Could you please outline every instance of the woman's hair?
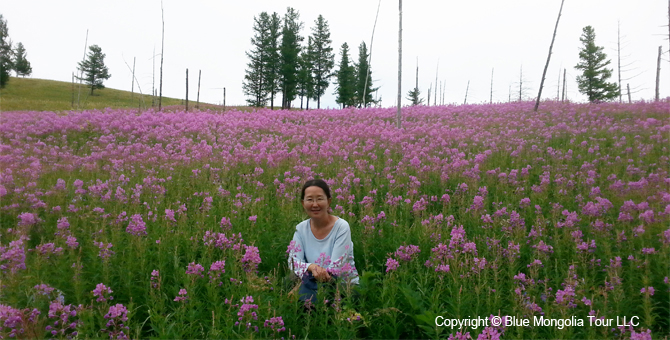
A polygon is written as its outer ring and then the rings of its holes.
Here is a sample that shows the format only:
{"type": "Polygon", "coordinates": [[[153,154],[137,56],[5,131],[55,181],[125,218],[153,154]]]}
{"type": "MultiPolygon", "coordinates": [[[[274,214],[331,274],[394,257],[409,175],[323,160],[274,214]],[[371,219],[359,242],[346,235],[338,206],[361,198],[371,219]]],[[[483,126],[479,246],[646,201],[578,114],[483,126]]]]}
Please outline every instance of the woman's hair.
{"type": "Polygon", "coordinates": [[[331,195],[329,187],[326,182],[320,179],[313,179],[315,180],[310,180],[305,183],[302,188],[301,195],[301,200],[304,200],[305,194],[305,192],[307,188],[312,186],[316,186],[322,189],[325,193],[327,198],[331,200],[331,195]]]}

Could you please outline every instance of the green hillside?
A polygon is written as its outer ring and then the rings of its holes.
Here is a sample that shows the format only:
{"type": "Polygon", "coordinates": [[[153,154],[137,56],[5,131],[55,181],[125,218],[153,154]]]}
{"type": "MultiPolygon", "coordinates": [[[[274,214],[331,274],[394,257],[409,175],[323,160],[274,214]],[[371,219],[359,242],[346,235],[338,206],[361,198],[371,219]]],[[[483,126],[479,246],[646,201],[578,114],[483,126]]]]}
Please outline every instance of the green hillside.
{"type": "MultiPolygon", "coordinates": [[[[57,111],[77,109],[78,83],[74,88],[74,106],[72,105],[73,99],[73,83],[49,80],[11,77],[5,88],[0,89],[0,111],[57,111]]],[[[141,103],[142,97],[137,93],[131,94],[131,92],[107,88],[100,90],[95,90],[92,96],[89,88],[82,84],[79,100],[79,110],[111,108],[139,108],[141,104],[143,108],[152,107],[152,95],[143,95],[143,103],[141,103]]],[[[182,105],[182,100],[163,97],[162,103],[163,107],[182,105]]],[[[220,106],[205,104],[210,108],[220,108],[220,106]]],[[[193,108],[196,102],[188,105],[193,108]]]]}

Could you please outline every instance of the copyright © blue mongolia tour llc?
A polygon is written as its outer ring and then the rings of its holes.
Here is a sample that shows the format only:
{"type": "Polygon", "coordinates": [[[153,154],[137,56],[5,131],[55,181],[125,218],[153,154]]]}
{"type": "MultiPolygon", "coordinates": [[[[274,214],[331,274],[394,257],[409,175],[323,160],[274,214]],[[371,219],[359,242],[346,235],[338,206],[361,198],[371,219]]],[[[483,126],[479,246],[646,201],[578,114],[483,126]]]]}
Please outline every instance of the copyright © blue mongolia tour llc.
{"type": "Polygon", "coordinates": [[[615,318],[601,318],[593,316],[589,316],[585,319],[574,317],[561,319],[549,318],[542,316],[535,316],[532,318],[521,318],[514,316],[502,316],[480,317],[460,319],[440,316],[435,317],[435,326],[442,327],[448,327],[452,329],[459,329],[470,328],[474,330],[480,327],[498,326],[511,327],[554,327],[560,329],[567,327],[582,327],[586,326],[593,327],[607,327],[630,326],[637,327],[639,324],[639,316],[618,316],[615,318]]]}

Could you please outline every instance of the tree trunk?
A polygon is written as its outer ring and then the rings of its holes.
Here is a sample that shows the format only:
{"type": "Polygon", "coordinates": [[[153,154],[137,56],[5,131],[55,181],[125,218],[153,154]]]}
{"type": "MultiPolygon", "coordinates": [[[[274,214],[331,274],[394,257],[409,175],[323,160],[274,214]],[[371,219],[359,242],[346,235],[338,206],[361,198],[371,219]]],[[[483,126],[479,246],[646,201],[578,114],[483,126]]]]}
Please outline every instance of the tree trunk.
{"type": "Polygon", "coordinates": [[[619,102],[622,103],[622,94],[621,73],[621,56],[620,35],[620,22],[618,22],[617,39],[617,59],[618,75],[619,95],[619,102]]]}
{"type": "Polygon", "coordinates": [[[430,106],[431,93],[432,87],[432,83],[431,83],[428,90],[427,99],[427,106],[430,106]]]}
{"type": "Polygon", "coordinates": [[[136,57],[134,57],[133,65],[131,87],[131,100],[133,99],[134,95],[134,87],[135,77],[135,73],[136,57]]]}
{"type": "Polygon", "coordinates": [[[627,92],[628,96],[629,104],[632,104],[631,95],[629,83],[627,83],[627,92]]]}
{"type": "MultiPolygon", "coordinates": [[[[79,79],[79,83],[77,99],[77,108],[78,110],[80,106],[81,86],[83,75],[83,70],[81,70],[79,79]]],[[[83,62],[85,61],[87,46],[88,32],[88,28],[87,30],[85,44],[84,55],[82,59],[82,63],[83,62]]]]}
{"type": "Polygon", "coordinates": [[[158,110],[161,111],[162,109],[162,93],[163,75],[163,71],[164,49],[164,17],[163,2],[161,1],[162,23],[162,34],[161,55],[160,73],[159,92],[159,106],[158,110]]]}
{"type": "Polygon", "coordinates": [[[522,100],[522,85],[523,81],[522,74],[522,67],[521,65],[520,72],[519,89],[519,102],[523,101],[522,100]]]}
{"type": "Polygon", "coordinates": [[[658,50],[657,69],[656,80],[655,97],[655,101],[659,101],[660,95],[659,89],[660,81],[660,70],[662,50],[662,46],[659,46],[658,50]]]}
{"type": "Polygon", "coordinates": [[[561,101],[563,102],[565,101],[566,93],[566,70],[564,67],[563,80],[562,98],[561,101]]]}
{"type": "Polygon", "coordinates": [[[72,98],[71,109],[74,109],[74,92],[75,76],[73,71],[72,74],[72,98]]]}
{"type": "Polygon", "coordinates": [[[373,29],[370,44],[370,48],[369,52],[367,68],[366,75],[366,79],[364,84],[363,99],[363,107],[366,107],[367,85],[370,72],[369,70],[371,62],[372,48],[372,47],[378,16],[381,3],[381,0],[379,0],[377,12],[374,25],[373,24],[373,29]]]}
{"type": "Polygon", "coordinates": [[[436,86],[435,90],[436,90],[436,94],[434,100],[434,106],[438,105],[437,104],[437,100],[438,94],[442,94],[441,93],[437,91],[438,89],[438,80],[439,62],[439,57],[438,60],[436,70],[436,83],[435,81],[436,86]]]}
{"type": "Polygon", "coordinates": [[[556,23],[554,32],[549,50],[547,61],[542,76],[538,94],[535,105],[534,110],[536,113],[537,111],[540,103],[543,86],[549,64],[557,29],[562,11],[564,0],[562,0],[560,9],[559,10],[559,14],[556,23]]]}
{"type": "Polygon", "coordinates": [[[402,96],[401,92],[402,70],[402,0],[399,0],[399,27],[398,50],[398,86],[397,113],[396,118],[397,128],[400,129],[401,127],[401,104],[402,96]]]}
{"type": "Polygon", "coordinates": [[[197,94],[197,98],[196,109],[199,109],[199,97],[200,93],[201,75],[201,70],[199,70],[198,88],[197,94]]]}
{"type": "Polygon", "coordinates": [[[467,86],[465,95],[464,106],[467,102],[467,98],[469,89],[470,80],[469,79],[467,86]]]}
{"type": "Polygon", "coordinates": [[[491,80],[490,95],[490,104],[492,104],[493,85],[493,78],[494,72],[494,68],[492,68],[491,80]]]}
{"type": "Polygon", "coordinates": [[[186,70],[186,86],[185,103],[185,111],[188,112],[188,67],[186,70]]]}

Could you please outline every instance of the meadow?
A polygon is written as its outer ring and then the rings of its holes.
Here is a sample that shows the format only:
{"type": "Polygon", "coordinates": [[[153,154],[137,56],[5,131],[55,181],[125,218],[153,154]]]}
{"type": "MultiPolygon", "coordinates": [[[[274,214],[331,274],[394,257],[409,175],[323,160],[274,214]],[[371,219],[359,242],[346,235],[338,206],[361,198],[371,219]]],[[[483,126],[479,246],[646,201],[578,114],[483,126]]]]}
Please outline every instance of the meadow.
{"type": "Polygon", "coordinates": [[[357,109],[294,111],[162,112],[113,109],[63,113],[43,112],[2,112],[0,132],[0,338],[347,338],[552,339],[595,338],[638,339],[663,338],[670,334],[670,173],[670,101],[647,103],[594,105],[545,102],[536,114],[531,103],[404,108],[402,130],[395,127],[395,109],[357,109]],[[302,184],[310,178],[323,178],[332,189],[332,213],[350,222],[360,285],[322,294],[314,310],[307,311],[286,284],[288,249],[296,224],[306,218],[299,199],[302,184]],[[438,317],[460,319],[505,317],[584,320],[586,325],[444,327],[435,324],[438,317]],[[605,321],[626,316],[625,326],[605,321]],[[360,297],[352,298],[351,289],[356,289],[360,297]]]}

